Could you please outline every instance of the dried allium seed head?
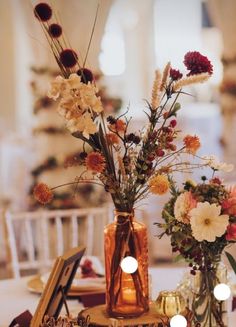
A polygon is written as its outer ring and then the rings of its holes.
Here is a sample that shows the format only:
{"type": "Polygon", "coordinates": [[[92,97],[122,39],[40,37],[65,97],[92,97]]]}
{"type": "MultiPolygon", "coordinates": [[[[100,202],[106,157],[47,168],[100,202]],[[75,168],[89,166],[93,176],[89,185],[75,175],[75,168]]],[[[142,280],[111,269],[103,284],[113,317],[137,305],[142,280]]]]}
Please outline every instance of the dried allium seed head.
{"type": "Polygon", "coordinates": [[[87,84],[89,83],[87,82],[92,82],[94,79],[92,71],[86,68],[82,68],[77,71],[77,75],[81,76],[81,82],[87,84]]]}
{"type": "Polygon", "coordinates": [[[55,24],[51,24],[48,29],[48,31],[49,35],[53,38],[59,38],[62,34],[62,28],[59,24],[53,23],[55,24]]]}
{"type": "Polygon", "coordinates": [[[60,54],[60,60],[63,66],[67,68],[71,68],[75,66],[77,62],[78,58],[77,54],[74,50],[70,49],[64,49],[60,54]]]}
{"type": "Polygon", "coordinates": [[[50,6],[46,3],[40,3],[36,5],[34,9],[34,13],[37,19],[43,22],[45,22],[49,20],[51,18],[52,14],[52,10],[50,6]]]}

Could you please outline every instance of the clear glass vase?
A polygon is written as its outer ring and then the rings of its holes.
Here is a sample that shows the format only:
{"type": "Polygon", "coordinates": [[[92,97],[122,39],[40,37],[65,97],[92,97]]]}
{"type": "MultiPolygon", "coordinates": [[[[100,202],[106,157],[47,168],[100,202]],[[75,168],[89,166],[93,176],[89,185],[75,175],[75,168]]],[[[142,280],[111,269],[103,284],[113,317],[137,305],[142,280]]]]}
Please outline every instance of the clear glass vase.
{"type": "Polygon", "coordinates": [[[148,253],[147,230],[145,225],[136,221],[135,221],[133,213],[119,212],[115,212],[115,221],[107,226],[105,228],[104,233],[105,255],[106,285],[106,304],[108,315],[112,317],[126,318],[131,317],[136,317],[148,311],[149,307],[148,282],[148,253]],[[133,256],[138,262],[138,267],[136,271],[130,274],[123,271],[120,265],[122,259],[127,256],[133,256]]]}
{"type": "Polygon", "coordinates": [[[194,316],[194,320],[195,324],[199,323],[201,327],[227,327],[228,323],[227,314],[227,301],[218,301],[215,297],[213,292],[216,285],[220,283],[227,283],[227,272],[226,268],[223,263],[219,262],[215,262],[210,269],[203,271],[197,271],[195,276],[192,276],[191,287],[192,294],[191,307],[194,316]]]}

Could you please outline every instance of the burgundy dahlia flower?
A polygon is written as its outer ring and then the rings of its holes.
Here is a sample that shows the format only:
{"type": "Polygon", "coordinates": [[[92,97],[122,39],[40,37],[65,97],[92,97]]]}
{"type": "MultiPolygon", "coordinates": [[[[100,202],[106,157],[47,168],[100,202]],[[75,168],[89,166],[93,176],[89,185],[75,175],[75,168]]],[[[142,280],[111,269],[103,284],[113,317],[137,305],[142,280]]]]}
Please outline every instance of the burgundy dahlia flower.
{"type": "Polygon", "coordinates": [[[211,63],[207,57],[202,55],[198,52],[196,51],[192,51],[194,52],[187,52],[184,58],[184,65],[186,66],[189,71],[189,72],[187,75],[187,76],[199,74],[203,73],[207,73],[211,75],[212,75],[213,71],[213,67],[211,63]]]}
{"type": "Polygon", "coordinates": [[[183,76],[183,75],[179,70],[173,69],[171,67],[170,72],[170,78],[174,81],[181,79],[183,76]]]}

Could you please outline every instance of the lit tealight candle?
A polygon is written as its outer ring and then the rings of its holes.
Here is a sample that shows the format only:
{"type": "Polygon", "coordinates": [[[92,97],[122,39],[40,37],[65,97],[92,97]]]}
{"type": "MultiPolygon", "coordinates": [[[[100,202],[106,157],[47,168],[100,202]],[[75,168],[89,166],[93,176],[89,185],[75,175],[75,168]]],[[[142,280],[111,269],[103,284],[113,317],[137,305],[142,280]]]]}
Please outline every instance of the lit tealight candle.
{"type": "Polygon", "coordinates": [[[126,256],[128,257],[123,258],[120,264],[121,268],[123,272],[131,274],[135,272],[136,271],[138,267],[138,263],[136,259],[135,258],[131,256],[126,256]]]}
{"type": "Polygon", "coordinates": [[[128,288],[124,288],[122,291],[122,295],[123,301],[127,303],[128,304],[136,304],[136,293],[135,289],[128,288]]]}

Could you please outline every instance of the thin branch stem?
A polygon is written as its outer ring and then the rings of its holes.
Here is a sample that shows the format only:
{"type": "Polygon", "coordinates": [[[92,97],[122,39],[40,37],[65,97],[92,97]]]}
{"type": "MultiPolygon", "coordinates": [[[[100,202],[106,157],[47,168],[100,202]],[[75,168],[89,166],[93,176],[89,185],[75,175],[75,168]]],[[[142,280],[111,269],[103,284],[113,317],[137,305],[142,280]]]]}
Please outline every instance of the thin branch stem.
{"type": "Polygon", "coordinates": [[[89,43],[87,49],[85,57],[83,64],[83,68],[85,67],[88,55],[90,48],[94,33],[97,20],[99,8],[99,2],[97,6],[97,7],[94,21],[91,34],[90,37],[89,43]]]}
{"type": "Polygon", "coordinates": [[[54,190],[61,187],[72,185],[74,185],[79,183],[84,184],[82,183],[87,184],[91,184],[89,183],[101,186],[105,186],[104,185],[99,183],[92,180],[86,180],[82,179],[84,180],[79,180],[72,182],[70,182],[58,185],[58,186],[50,188],[52,190],[54,190]]]}

